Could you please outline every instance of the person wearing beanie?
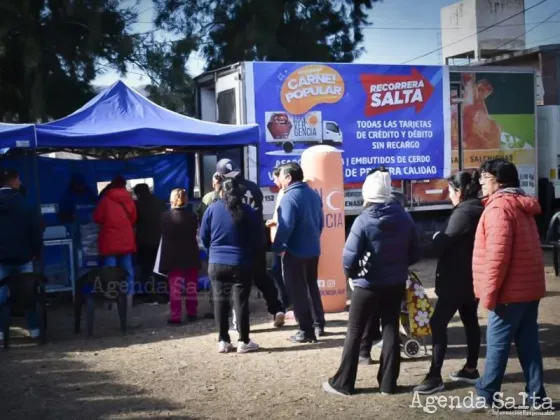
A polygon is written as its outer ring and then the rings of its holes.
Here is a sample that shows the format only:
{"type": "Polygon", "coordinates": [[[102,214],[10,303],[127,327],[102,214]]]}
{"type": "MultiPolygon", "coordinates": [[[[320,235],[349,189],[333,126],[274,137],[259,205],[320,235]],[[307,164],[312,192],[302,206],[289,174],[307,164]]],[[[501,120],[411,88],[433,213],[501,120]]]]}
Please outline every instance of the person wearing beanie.
{"type": "MultiPolygon", "coordinates": [[[[366,365],[372,365],[374,362],[371,357],[371,352],[373,347],[373,343],[377,341],[376,347],[381,349],[383,343],[381,340],[381,322],[378,313],[372,312],[361,341],[359,363],[366,365]]],[[[404,194],[393,187],[391,187],[390,197],[390,201],[405,206],[405,198],[404,194]]],[[[368,173],[368,177],[374,173],[380,171],[378,172],[388,173],[388,171],[383,165],[372,170],[368,173]]],[[[350,278],[350,286],[353,290],[354,286],[350,278]]]]}
{"type": "Polygon", "coordinates": [[[362,338],[373,313],[381,319],[383,342],[377,379],[382,394],[396,394],[400,365],[399,319],[402,299],[404,298],[409,266],[417,262],[420,257],[420,245],[415,225],[411,217],[399,203],[391,197],[391,177],[389,173],[377,170],[367,176],[362,188],[365,208],[354,222],[343,251],[343,263],[346,276],[353,279],[354,288],[350,308],[347,332],[340,365],[335,375],[322,385],[326,392],[341,395],[350,395],[354,393],[362,338]]]}
{"type": "Polygon", "coordinates": [[[375,171],[366,178],[362,187],[362,194],[364,203],[387,203],[391,198],[391,192],[392,188],[391,183],[391,177],[389,172],[375,171]]]}

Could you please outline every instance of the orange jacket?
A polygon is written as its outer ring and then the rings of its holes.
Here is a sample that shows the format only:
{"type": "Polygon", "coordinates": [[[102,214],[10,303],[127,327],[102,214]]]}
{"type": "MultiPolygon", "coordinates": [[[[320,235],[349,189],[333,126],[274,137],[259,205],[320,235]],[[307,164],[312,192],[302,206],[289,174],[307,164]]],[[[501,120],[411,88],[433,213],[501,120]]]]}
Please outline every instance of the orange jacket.
{"type": "Polygon", "coordinates": [[[94,222],[99,225],[98,245],[99,255],[104,256],[117,256],[131,254],[136,252],[136,242],[134,230],[134,226],[137,218],[136,207],[131,195],[125,188],[114,188],[106,191],[94,210],[93,217],[94,222]]]}
{"type": "Polygon", "coordinates": [[[482,307],[492,310],[499,304],[534,301],[543,298],[545,294],[545,281],[543,257],[538,231],[534,217],[542,211],[536,198],[522,194],[516,189],[506,189],[496,193],[483,201],[485,208],[477,228],[473,256],[473,269],[474,291],[482,307]]]}

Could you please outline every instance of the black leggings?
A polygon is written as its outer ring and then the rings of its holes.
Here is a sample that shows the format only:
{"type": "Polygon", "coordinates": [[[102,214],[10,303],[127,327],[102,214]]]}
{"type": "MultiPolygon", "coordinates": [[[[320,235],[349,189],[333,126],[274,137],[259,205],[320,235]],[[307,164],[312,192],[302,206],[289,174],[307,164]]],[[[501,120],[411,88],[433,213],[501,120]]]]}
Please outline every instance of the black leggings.
{"type": "Polygon", "coordinates": [[[471,298],[464,301],[459,301],[446,298],[438,298],[435,309],[430,321],[430,325],[432,330],[432,360],[429,375],[431,377],[441,378],[441,372],[447,348],[447,328],[455,313],[458,311],[465,330],[467,345],[467,357],[466,368],[476,369],[480,350],[481,335],[477,312],[478,306],[478,300],[471,298]]]}
{"type": "Polygon", "coordinates": [[[210,263],[208,273],[212,283],[212,287],[214,310],[215,318],[219,333],[218,341],[231,342],[229,334],[229,317],[231,310],[231,306],[230,299],[233,298],[233,303],[236,314],[239,336],[239,340],[247,344],[249,341],[250,325],[249,320],[249,301],[252,283],[252,270],[244,267],[210,263]]]}
{"type": "Polygon", "coordinates": [[[405,291],[405,284],[399,285],[366,289],[358,287],[353,291],[349,315],[348,325],[340,367],[334,376],[329,381],[330,385],[335,389],[345,394],[352,394],[355,387],[362,337],[373,312],[381,319],[383,344],[377,378],[381,392],[392,393],[396,392],[397,382],[400,371],[400,360],[399,319],[401,304],[405,291]]]}

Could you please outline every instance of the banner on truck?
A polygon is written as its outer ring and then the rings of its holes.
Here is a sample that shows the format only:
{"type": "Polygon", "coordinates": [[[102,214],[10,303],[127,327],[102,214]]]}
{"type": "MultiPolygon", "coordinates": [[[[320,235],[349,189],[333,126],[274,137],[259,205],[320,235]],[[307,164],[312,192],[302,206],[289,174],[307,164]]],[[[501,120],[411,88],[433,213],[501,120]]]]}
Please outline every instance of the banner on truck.
{"type": "Polygon", "coordinates": [[[318,144],[329,144],[343,151],[345,183],[361,183],[370,169],[384,164],[391,172],[394,179],[422,179],[441,178],[449,175],[451,156],[450,143],[449,75],[447,68],[435,66],[361,65],[258,62],[252,64],[254,99],[254,118],[261,128],[261,140],[259,148],[259,182],[262,187],[272,186],[272,171],[276,166],[291,161],[299,161],[302,152],[308,147],[318,144]]]}
{"type": "Polygon", "coordinates": [[[456,79],[460,78],[463,91],[463,100],[461,108],[462,122],[463,169],[478,168],[486,160],[498,157],[504,158],[514,163],[518,169],[521,185],[527,194],[535,195],[536,189],[535,102],[535,88],[534,75],[530,73],[473,73],[454,74],[456,79]]]}
{"type": "MultiPolygon", "coordinates": [[[[478,169],[485,160],[499,157],[510,160],[517,166],[522,187],[526,193],[532,195],[536,195],[535,100],[535,83],[532,73],[478,72],[451,72],[450,77],[452,102],[454,96],[459,97],[458,92],[463,92],[458,104],[452,104],[452,174],[459,170],[478,169]],[[459,161],[459,144],[462,150],[462,162],[459,161]],[[463,126],[459,131],[459,120],[463,126]]],[[[412,183],[412,199],[415,205],[430,205],[448,202],[446,179],[412,183]]]]}

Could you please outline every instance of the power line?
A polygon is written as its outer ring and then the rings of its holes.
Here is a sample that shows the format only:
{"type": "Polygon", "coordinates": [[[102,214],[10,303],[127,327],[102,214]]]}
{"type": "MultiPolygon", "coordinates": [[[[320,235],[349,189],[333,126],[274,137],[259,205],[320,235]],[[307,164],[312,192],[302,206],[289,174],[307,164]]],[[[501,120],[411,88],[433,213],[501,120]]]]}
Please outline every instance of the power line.
{"type": "Polygon", "coordinates": [[[522,37],[531,32],[557,15],[560,14],[560,8],[557,10],[547,18],[543,21],[537,24],[532,28],[526,31],[522,34],[517,37],[502,44],[490,51],[490,53],[494,52],[501,49],[501,48],[522,37]]]}
{"type": "MultiPolygon", "coordinates": [[[[405,31],[412,30],[417,31],[425,30],[434,31],[457,30],[463,29],[460,27],[449,27],[445,28],[437,27],[366,27],[362,30],[400,30],[405,31]]],[[[544,23],[549,23],[547,24],[556,23],[560,23],[560,20],[556,20],[554,21],[541,22],[531,23],[514,24],[498,25],[501,27],[513,27],[530,25],[534,25],[544,23]]],[[[483,27],[489,29],[493,26],[483,27]]]]}
{"type": "Polygon", "coordinates": [[[560,34],[558,34],[556,35],[550,36],[536,41],[534,42],[535,46],[535,47],[540,45],[539,44],[545,41],[556,38],[560,38],[560,34]]]}
{"type": "MultiPolygon", "coordinates": [[[[385,30],[420,31],[434,31],[455,30],[459,30],[463,28],[461,27],[422,27],[384,27],[368,26],[361,29],[364,30],[385,30]]],[[[535,25],[543,22],[528,22],[526,23],[498,25],[501,27],[514,27],[528,25],[535,25]]],[[[137,22],[134,22],[134,24],[139,24],[154,25],[154,21],[141,21],[137,22]]],[[[546,24],[560,23],[560,20],[555,20],[553,21],[547,21],[546,24]]],[[[489,29],[492,27],[490,26],[484,27],[489,29]]]]}
{"type": "Polygon", "coordinates": [[[441,47],[437,49],[416,57],[412,59],[406,61],[400,64],[406,64],[416,60],[430,55],[442,50],[447,47],[454,45],[488,30],[494,27],[498,26],[502,23],[522,14],[524,14],[528,11],[548,1],[549,0],[541,0],[541,1],[532,6],[528,8],[524,8],[521,12],[519,12],[488,27],[479,30],[473,34],[470,35],[459,40],[441,47]]]}

